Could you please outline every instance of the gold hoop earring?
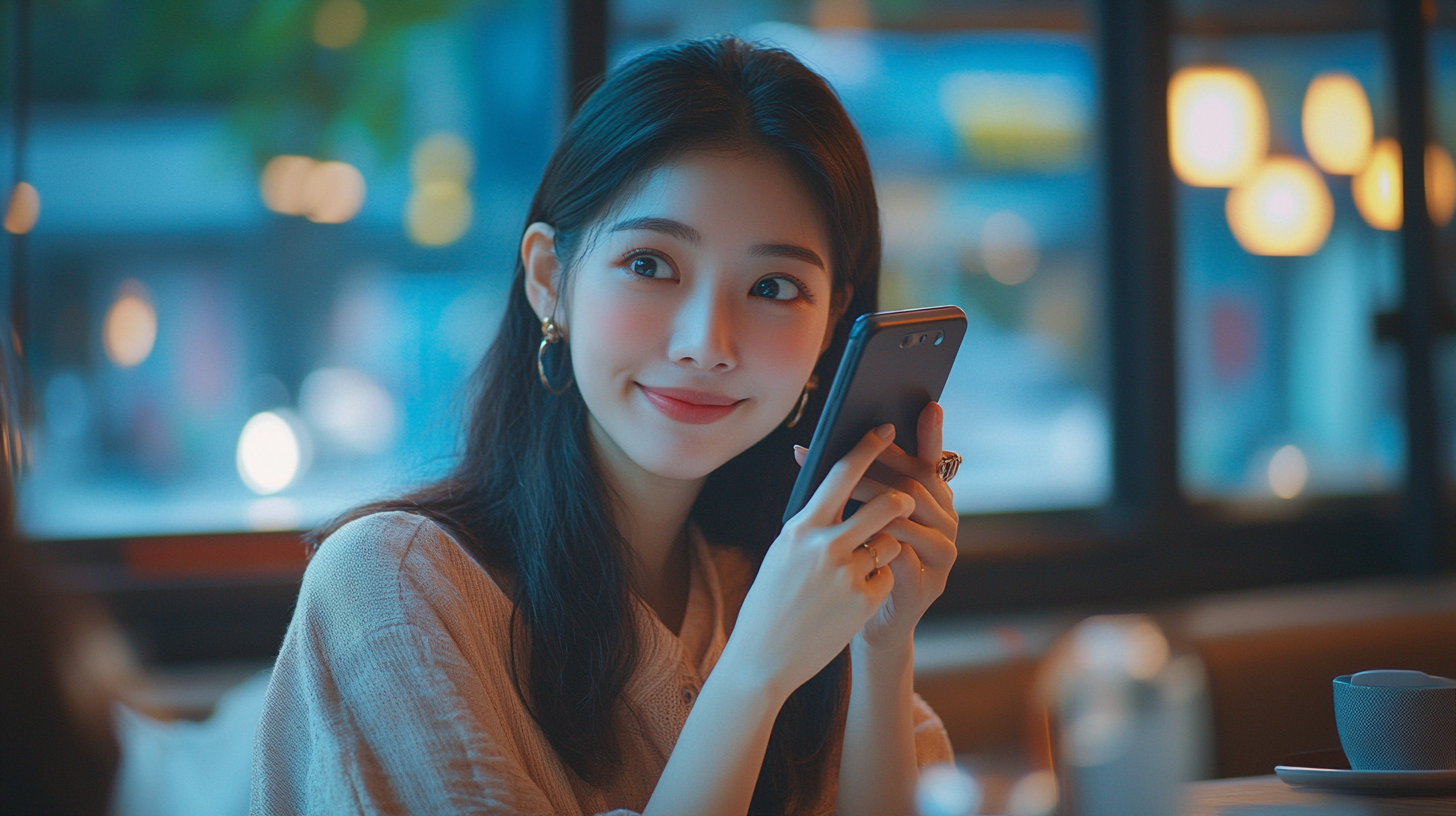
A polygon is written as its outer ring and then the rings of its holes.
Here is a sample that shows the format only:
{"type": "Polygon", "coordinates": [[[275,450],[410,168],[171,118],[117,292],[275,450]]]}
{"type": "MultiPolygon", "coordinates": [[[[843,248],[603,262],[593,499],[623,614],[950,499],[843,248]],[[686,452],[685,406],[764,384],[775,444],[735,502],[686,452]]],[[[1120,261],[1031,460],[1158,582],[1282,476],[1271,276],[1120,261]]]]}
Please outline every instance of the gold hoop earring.
{"type": "Polygon", "coordinates": [[[810,393],[816,389],[818,385],[818,379],[817,374],[811,374],[809,379],[806,383],[794,414],[791,419],[790,418],[784,427],[791,428],[796,426],[802,417],[809,399],[810,393]]]}
{"type": "Polygon", "coordinates": [[[570,388],[573,379],[568,379],[567,383],[559,389],[553,387],[545,369],[544,357],[548,347],[565,339],[564,334],[551,318],[543,318],[541,327],[542,339],[538,348],[538,374],[542,383],[546,390],[554,395],[560,395],[570,388]]]}

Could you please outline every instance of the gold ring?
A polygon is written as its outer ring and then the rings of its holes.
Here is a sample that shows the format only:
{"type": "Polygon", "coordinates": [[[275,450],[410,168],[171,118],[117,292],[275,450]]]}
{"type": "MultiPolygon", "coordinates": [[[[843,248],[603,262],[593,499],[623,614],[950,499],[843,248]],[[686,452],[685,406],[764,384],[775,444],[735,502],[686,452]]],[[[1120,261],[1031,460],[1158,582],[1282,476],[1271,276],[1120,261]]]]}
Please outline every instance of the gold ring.
{"type": "Polygon", "coordinates": [[[936,464],[936,472],[943,481],[948,482],[954,478],[963,460],[960,455],[952,451],[943,451],[940,461],[936,464]]]}
{"type": "Polygon", "coordinates": [[[880,567],[877,551],[873,545],[868,542],[859,545],[866,549],[871,555],[875,565],[872,572],[877,572],[880,567]]]}

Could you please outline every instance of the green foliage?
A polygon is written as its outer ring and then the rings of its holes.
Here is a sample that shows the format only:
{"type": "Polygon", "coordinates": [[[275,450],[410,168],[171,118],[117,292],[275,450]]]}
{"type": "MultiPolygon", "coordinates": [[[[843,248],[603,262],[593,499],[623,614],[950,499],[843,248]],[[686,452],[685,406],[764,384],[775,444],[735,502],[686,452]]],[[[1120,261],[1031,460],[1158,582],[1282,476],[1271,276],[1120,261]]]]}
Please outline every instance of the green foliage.
{"type": "Polygon", "coordinates": [[[334,51],[314,41],[314,20],[325,0],[41,0],[35,5],[33,85],[36,101],[97,104],[195,103],[225,107],[260,159],[291,151],[328,159],[346,133],[363,130],[385,158],[401,150],[400,115],[404,98],[403,58],[408,35],[415,26],[462,16],[483,3],[464,0],[362,0],[368,20],[361,36],[349,46],[334,51]]]}

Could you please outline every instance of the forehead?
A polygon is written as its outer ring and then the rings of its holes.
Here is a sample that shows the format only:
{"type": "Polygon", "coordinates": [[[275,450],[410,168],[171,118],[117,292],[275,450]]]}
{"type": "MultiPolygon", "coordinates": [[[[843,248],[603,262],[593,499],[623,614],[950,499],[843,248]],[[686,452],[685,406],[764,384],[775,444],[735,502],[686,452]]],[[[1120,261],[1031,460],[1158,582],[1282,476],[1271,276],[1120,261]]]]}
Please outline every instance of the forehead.
{"type": "Polygon", "coordinates": [[[696,151],[686,153],[647,172],[622,198],[606,220],[610,222],[639,217],[663,217],[681,221],[701,233],[707,243],[745,242],[751,244],[770,242],[791,242],[808,246],[829,258],[827,234],[819,208],[789,164],[766,152],[736,153],[696,151]]]}

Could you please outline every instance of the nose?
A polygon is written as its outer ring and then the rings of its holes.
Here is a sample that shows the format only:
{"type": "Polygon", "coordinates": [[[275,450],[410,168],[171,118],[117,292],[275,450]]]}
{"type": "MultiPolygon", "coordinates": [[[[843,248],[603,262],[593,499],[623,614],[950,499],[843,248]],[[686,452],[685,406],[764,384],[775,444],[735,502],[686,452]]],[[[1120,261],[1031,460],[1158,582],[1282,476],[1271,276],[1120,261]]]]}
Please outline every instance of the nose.
{"type": "Polygon", "coordinates": [[[726,293],[715,291],[709,287],[702,287],[682,303],[674,318],[668,352],[670,359],[677,363],[691,366],[702,371],[725,372],[733,369],[737,364],[734,337],[733,301],[726,293]]]}

